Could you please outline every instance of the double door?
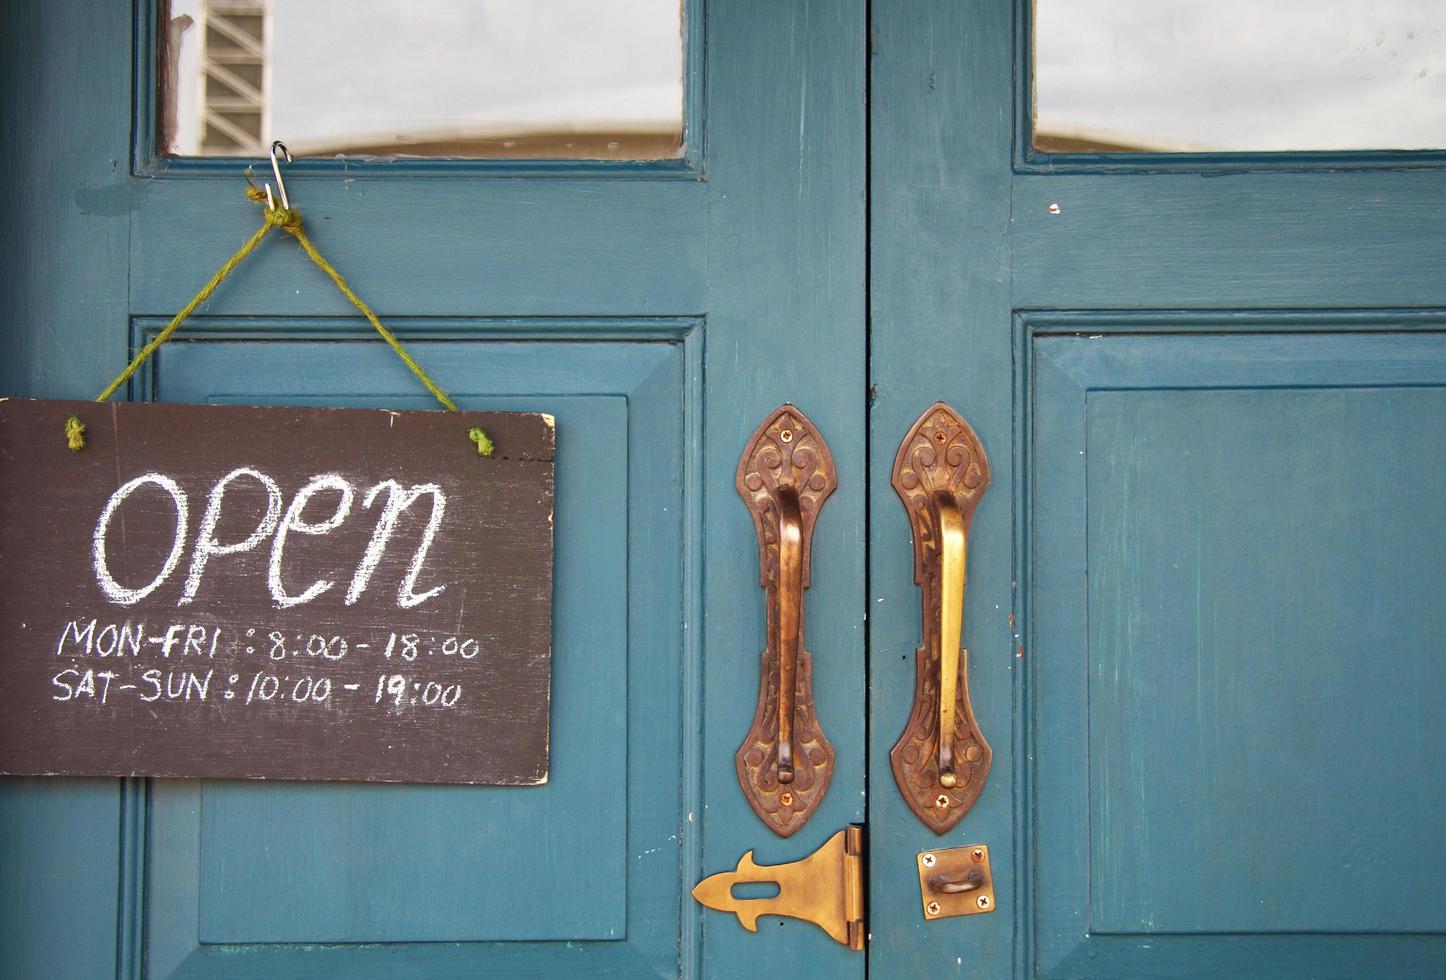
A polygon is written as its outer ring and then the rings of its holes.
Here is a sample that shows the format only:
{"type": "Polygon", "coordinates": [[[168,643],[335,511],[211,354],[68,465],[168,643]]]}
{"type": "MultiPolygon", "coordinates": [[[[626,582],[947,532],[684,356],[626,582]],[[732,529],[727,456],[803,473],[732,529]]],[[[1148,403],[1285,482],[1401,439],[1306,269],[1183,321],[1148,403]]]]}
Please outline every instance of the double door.
{"type": "MultiPolygon", "coordinates": [[[[573,164],[298,161],[287,184],[318,244],[464,407],[549,411],[558,420],[552,775],[536,789],[12,778],[0,786],[0,972],[17,977],[348,976],[1428,976],[1441,974],[1442,604],[1446,573],[1446,318],[1446,181],[1434,156],[1103,158],[1028,150],[1030,17],[1025,3],[697,3],[686,6],[686,151],[663,163],[573,164]],[[814,714],[833,751],[831,781],[805,822],[782,837],[749,806],[734,759],[754,716],[770,627],[754,522],[736,490],[739,457],[762,420],[790,401],[826,438],[838,484],[813,523],[803,613],[814,714]],[[924,620],[911,521],[894,487],[896,451],[924,410],[940,400],[970,424],[992,466],[969,527],[962,635],[972,716],[993,760],[967,814],[937,835],[897,785],[891,753],[914,713],[924,620]],[[853,952],[805,921],[764,917],[756,934],[691,899],[692,886],[753,850],[760,865],[798,861],[850,824],[864,826],[866,953],[853,952]],[[994,901],[982,914],[930,919],[920,884],[921,853],[986,846],[994,901]]],[[[14,6],[5,12],[3,105],[13,182],[4,232],[3,394],[62,398],[91,396],[182,305],[256,222],[234,166],[158,156],[148,111],[156,22],[147,2],[14,6]]],[[[427,399],[289,241],[271,241],[165,349],[129,395],[164,401],[427,407],[427,399]]]]}

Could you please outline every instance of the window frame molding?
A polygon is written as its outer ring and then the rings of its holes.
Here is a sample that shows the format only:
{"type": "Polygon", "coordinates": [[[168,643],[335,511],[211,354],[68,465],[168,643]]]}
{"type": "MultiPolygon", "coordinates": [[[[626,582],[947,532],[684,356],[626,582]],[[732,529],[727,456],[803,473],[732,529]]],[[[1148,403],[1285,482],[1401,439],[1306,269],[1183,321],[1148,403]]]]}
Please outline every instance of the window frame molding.
{"type": "MultiPolygon", "coordinates": [[[[679,0],[683,9],[682,43],[684,60],[682,153],[678,157],[648,160],[612,160],[549,158],[444,158],[357,156],[330,158],[298,158],[288,166],[288,175],[400,178],[466,176],[705,179],[705,97],[704,0],[679,0]]],[[[229,176],[248,165],[264,170],[265,157],[205,156],[170,156],[159,153],[157,142],[159,23],[160,0],[133,0],[133,90],[132,97],[131,176],[140,178],[229,176]]]]}

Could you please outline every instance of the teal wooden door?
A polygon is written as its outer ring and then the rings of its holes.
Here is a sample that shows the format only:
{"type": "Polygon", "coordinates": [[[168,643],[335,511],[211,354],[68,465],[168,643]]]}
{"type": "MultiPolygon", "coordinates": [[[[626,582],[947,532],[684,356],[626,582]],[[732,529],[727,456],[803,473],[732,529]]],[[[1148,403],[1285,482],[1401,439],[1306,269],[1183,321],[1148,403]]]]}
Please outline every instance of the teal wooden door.
{"type": "Polygon", "coordinates": [[[870,748],[870,962],[876,976],[1415,978],[1446,976],[1442,745],[1446,724],[1442,591],[1446,586],[1446,276],[1446,174],[1440,154],[1083,157],[1028,151],[1030,4],[1003,0],[951,5],[921,1],[873,5],[871,81],[870,748]],[[884,466],[915,417],[935,399],[949,400],[975,427],[992,459],[993,481],[973,520],[965,627],[974,710],[994,752],[992,776],[975,809],[943,839],[920,826],[890,784],[888,754],[911,703],[918,611],[907,525],[884,466]],[[998,898],[993,914],[924,923],[914,856],[928,847],[989,844],[998,898]]]}
{"type": "MultiPolygon", "coordinates": [[[[318,243],[464,407],[552,411],[559,425],[552,779],[541,789],[8,778],[0,787],[0,975],[17,977],[526,976],[1422,977],[1443,975],[1442,668],[1446,466],[1445,174],[1437,154],[1115,160],[1026,152],[1028,4],[692,2],[687,5],[687,153],[672,163],[297,162],[288,184],[318,243]],[[919,411],[942,398],[968,418],[990,454],[994,481],[972,524],[965,633],[974,710],[995,754],[989,785],[964,821],[937,838],[906,809],[887,759],[910,708],[919,611],[907,522],[889,484],[889,460],[919,411]],[[804,408],[833,449],[840,485],[816,527],[806,617],[819,717],[838,756],[830,793],[803,831],[781,841],[753,816],[738,789],[731,758],[752,717],[764,621],[751,520],[732,489],[738,454],[757,423],[784,400],[804,408]],[[766,918],[758,935],[691,902],[687,889],[752,848],[765,865],[804,857],[849,822],[867,822],[869,953],[852,955],[809,924],[766,918]],[[998,899],[992,914],[924,923],[915,866],[921,850],[988,844],[998,899]]],[[[0,109],[12,180],[0,241],[4,272],[0,394],[91,396],[176,309],[257,221],[233,163],[158,159],[150,132],[154,27],[147,2],[9,6],[0,33],[0,109]]],[[[135,400],[428,407],[422,392],[289,241],[271,241],[131,386],[135,400]]]]}
{"type": "MultiPolygon", "coordinates": [[[[287,170],[289,192],[318,245],[463,407],[553,412],[558,436],[551,780],[537,789],[7,778],[0,788],[0,976],[21,978],[607,976],[751,976],[760,960],[797,975],[862,976],[865,961],[797,921],[754,936],[691,902],[692,883],[753,847],[769,862],[799,858],[864,812],[863,496],[856,489],[834,501],[816,534],[807,631],[819,663],[815,696],[839,760],[831,791],[806,832],[781,842],[755,819],[739,795],[731,758],[752,717],[764,627],[751,520],[731,489],[739,451],[757,424],[783,401],[797,402],[826,434],[842,478],[861,488],[865,455],[865,28],[863,5],[687,3],[687,153],[666,163],[299,161],[287,170]]],[[[149,0],[6,5],[0,29],[4,144],[14,188],[0,233],[4,269],[0,393],[17,396],[92,397],[257,225],[235,161],[158,159],[152,138],[155,25],[149,0]]],[[[134,400],[429,408],[429,398],[293,243],[269,239],[130,389],[134,400]]]]}

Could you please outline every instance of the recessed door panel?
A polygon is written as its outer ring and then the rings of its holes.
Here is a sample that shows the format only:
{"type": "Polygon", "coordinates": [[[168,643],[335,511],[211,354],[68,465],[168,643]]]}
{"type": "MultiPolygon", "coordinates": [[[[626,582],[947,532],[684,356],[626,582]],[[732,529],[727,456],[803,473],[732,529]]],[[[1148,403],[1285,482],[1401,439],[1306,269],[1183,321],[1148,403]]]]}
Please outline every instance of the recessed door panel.
{"type": "Polygon", "coordinates": [[[1436,597],[1446,586],[1446,522],[1438,502],[1446,495],[1446,342],[1438,332],[1359,334],[1036,337],[1031,345],[1033,444],[1029,459],[1032,638],[1028,696],[1033,707],[1036,942],[1042,976],[1071,976],[1085,964],[1111,974],[1173,975],[1207,937],[1218,963],[1267,971],[1304,960],[1329,977],[1371,962],[1373,976],[1422,976],[1429,936],[1446,930],[1432,874],[1446,859],[1439,828],[1444,772],[1434,749],[1446,735],[1439,643],[1446,621],[1436,597]]]}
{"type": "Polygon", "coordinates": [[[1446,544],[1446,430],[1423,420],[1446,418],[1446,387],[1095,391],[1087,396],[1090,870],[1091,933],[1438,932],[1446,923],[1431,869],[1446,853],[1439,822],[1443,768],[1436,748],[1446,736],[1446,714],[1435,703],[1446,678],[1437,640],[1446,636],[1446,604],[1438,603],[1446,544]]]}
{"type": "MultiPolygon", "coordinates": [[[[533,788],[173,781],[152,782],[142,834],[147,844],[148,960],[155,965],[205,962],[221,946],[286,973],[289,951],[303,944],[336,944],[341,955],[364,962],[364,944],[449,943],[457,963],[483,963],[488,941],[513,940],[518,964],[542,953],[550,941],[595,942],[595,954],[616,962],[669,961],[676,956],[670,932],[628,927],[642,915],[651,923],[676,916],[680,846],[676,828],[687,809],[678,782],[638,778],[636,766],[681,766],[680,746],[629,734],[676,731],[683,697],[679,651],[682,502],[676,480],[686,446],[684,419],[674,410],[683,398],[685,345],[675,342],[568,343],[418,342],[411,347],[461,404],[552,413],[559,433],[551,744],[556,760],[546,785],[533,788]],[[654,467],[639,469],[630,441],[645,433],[654,467]],[[650,562],[628,561],[635,534],[652,541],[650,562]],[[651,609],[650,619],[631,618],[630,601],[651,609]]],[[[401,393],[409,380],[373,341],[217,342],[202,340],[165,349],[149,384],[161,399],[191,402],[322,404],[426,408],[425,398],[401,393]]],[[[693,323],[657,324],[687,335],[693,323]]]]}

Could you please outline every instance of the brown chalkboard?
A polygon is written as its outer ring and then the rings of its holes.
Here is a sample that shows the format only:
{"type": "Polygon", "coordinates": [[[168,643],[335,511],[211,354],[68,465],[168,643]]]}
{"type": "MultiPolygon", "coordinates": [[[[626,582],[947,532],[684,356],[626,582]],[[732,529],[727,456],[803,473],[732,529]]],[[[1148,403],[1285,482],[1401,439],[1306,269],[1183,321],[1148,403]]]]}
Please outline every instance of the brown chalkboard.
{"type": "Polygon", "coordinates": [[[547,781],[555,429],[544,415],[0,400],[0,773],[360,780],[528,785],[547,781]],[[85,421],[87,446],[77,453],[67,449],[63,422],[73,413],[85,421]],[[479,424],[496,440],[495,456],[481,458],[467,431],[479,424]]]}

